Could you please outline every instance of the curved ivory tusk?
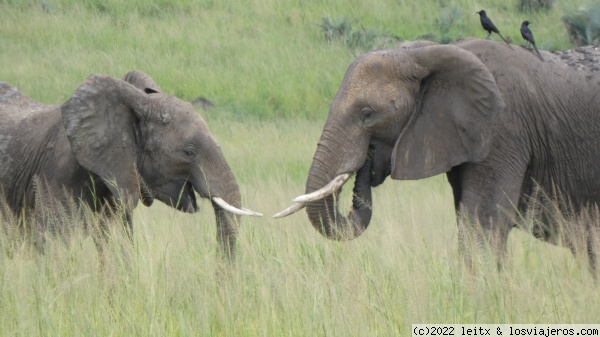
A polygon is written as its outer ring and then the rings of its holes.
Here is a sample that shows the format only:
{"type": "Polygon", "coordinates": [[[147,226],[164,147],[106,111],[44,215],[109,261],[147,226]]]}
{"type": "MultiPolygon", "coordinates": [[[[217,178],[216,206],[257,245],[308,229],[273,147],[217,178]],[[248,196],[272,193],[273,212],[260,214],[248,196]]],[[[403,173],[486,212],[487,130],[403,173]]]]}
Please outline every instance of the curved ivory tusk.
{"type": "Polygon", "coordinates": [[[304,203],[313,201],[320,200],[332,194],[338,190],[350,177],[352,173],[345,173],[337,176],[330,182],[322,188],[316,191],[303,195],[297,197],[292,201],[299,203],[304,203]]]}
{"type": "Polygon", "coordinates": [[[305,207],[305,204],[303,203],[296,203],[284,210],[274,215],[273,214],[273,218],[282,218],[297,212],[305,207]]]}
{"type": "Polygon", "coordinates": [[[212,197],[212,201],[214,201],[214,202],[225,210],[229,212],[237,215],[254,216],[263,216],[263,214],[246,209],[239,209],[231,205],[221,198],[219,197],[212,197]]]}

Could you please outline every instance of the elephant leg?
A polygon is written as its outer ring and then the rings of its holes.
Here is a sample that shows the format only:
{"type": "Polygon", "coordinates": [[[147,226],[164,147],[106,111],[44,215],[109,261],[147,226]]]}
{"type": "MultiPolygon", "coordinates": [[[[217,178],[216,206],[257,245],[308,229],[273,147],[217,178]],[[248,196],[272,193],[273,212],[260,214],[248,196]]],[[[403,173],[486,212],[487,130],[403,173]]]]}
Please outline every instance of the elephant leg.
{"type": "MultiPolygon", "coordinates": [[[[508,234],[510,228],[499,221],[498,217],[492,213],[496,211],[493,207],[488,207],[485,205],[478,205],[475,207],[468,207],[473,204],[463,200],[463,196],[466,192],[465,198],[469,199],[469,193],[473,194],[478,192],[470,189],[469,180],[469,176],[474,174],[463,176],[464,172],[468,172],[470,170],[464,166],[455,166],[446,174],[453,191],[455,209],[458,221],[459,237],[459,249],[466,265],[469,269],[473,269],[475,265],[474,257],[481,257],[485,255],[491,255],[495,254],[498,262],[498,267],[500,267],[506,253],[506,246],[508,234]]],[[[482,199],[473,197],[472,199],[482,199]]]]}
{"type": "Polygon", "coordinates": [[[511,229],[504,220],[493,219],[489,218],[486,222],[482,217],[476,217],[475,221],[472,216],[464,216],[465,211],[460,211],[458,222],[458,227],[459,251],[467,268],[473,271],[478,266],[487,264],[491,261],[495,262],[495,267],[499,270],[501,270],[507,254],[507,245],[508,235],[511,229]]]}
{"type": "Polygon", "coordinates": [[[507,246],[508,236],[515,222],[515,218],[525,167],[521,170],[511,170],[495,169],[482,164],[476,165],[472,164],[461,167],[459,172],[455,172],[449,178],[453,189],[461,188],[459,192],[454,192],[455,197],[459,196],[459,201],[455,201],[458,207],[459,248],[468,267],[472,268],[476,265],[474,257],[484,257],[480,262],[486,262],[490,260],[494,260],[498,269],[502,268],[503,262],[507,254],[507,246]]]}
{"type": "Polygon", "coordinates": [[[93,225],[91,232],[99,257],[100,270],[105,275],[114,263],[110,263],[109,258],[117,258],[117,260],[122,260],[126,268],[131,267],[132,263],[131,249],[134,244],[133,237],[133,225],[131,212],[127,211],[121,206],[111,196],[103,199],[98,211],[98,216],[93,219],[93,225]],[[121,240],[119,235],[114,236],[111,241],[111,234],[114,235],[115,231],[111,232],[111,226],[116,226],[116,232],[122,231],[127,239],[121,240]],[[112,247],[115,252],[111,251],[112,247]]]}
{"type": "Polygon", "coordinates": [[[590,233],[590,235],[588,235],[587,246],[590,271],[595,279],[597,280],[597,266],[595,246],[594,242],[595,240],[594,236],[590,233]]]}
{"type": "Polygon", "coordinates": [[[116,224],[118,229],[123,231],[130,243],[133,244],[133,227],[132,212],[128,210],[121,204],[111,196],[107,196],[102,202],[100,214],[100,219],[101,225],[98,227],[102,230],[102,234],[107,239],[110,234],[110,228],[111,224],[116,224]]]}
{"type": "Polygon", "coordinates": [[[44,254],[49,244],[57,243],[61,242],[66,248],[70,243],[70,238],[77,226],[75,223],[80,220],[76,208],[71,207],[75,202],[67,192],[58,186],[55,182],[46,180],[37,176],[33,178],[32,204],[32,217],[25,220],[31,223],[33,243],[38,253],[44,254]]]}
{"type": "MultiPolygon", "coordinates": [[[[587,233],[587,249],[589,264],[590,271],[592,275],[596,281],[598,280],[597,257],[598,248],[598,244],[600,240],[600,226],[597,222],[590,220],[587,233]]],[[[597,218],[598,214],[599,214],[597,208],[594,214],[597,218]]]]}

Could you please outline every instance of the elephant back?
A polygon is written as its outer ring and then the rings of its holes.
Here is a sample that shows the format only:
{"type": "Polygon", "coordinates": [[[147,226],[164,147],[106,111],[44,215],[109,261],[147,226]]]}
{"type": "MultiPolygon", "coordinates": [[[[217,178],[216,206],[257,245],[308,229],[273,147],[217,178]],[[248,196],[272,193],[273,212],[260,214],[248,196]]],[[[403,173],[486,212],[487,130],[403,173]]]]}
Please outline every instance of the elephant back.
{"type": "Polygon", "coordinates": [[[24,94],[15,87],[5,82],[0,82],[0,114],[4,120],[9,119],[13,116],[16,118],[23,117],[31,113],[47,108],[48,106],[30,98],[24,94]]]}

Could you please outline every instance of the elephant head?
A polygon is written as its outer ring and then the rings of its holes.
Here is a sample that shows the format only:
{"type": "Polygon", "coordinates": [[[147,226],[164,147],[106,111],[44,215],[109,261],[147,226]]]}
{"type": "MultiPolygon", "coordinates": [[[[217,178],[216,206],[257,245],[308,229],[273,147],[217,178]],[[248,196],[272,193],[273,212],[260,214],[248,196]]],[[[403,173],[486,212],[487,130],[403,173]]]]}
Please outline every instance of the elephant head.
{"type": "Polygon", "coordinates": [[[503,100],[494,78],[482,62],[473,54],[455,46],[422,44],[415,47],[374,51],[359,57],[351,64],[333,101],[308,174],[306,194],[296,198],[293,206],[275,215],[279,217],[286,216],[305,207],[311,224],[326,237],[339,240],[352,239],[361,234],[369,225],[372,212],[371,188],[381,184],[389,174],[394,179],[421,179],[449,171],[452,167],[465,162],[482,160],[488,154],[497,116],[504,108],[503,100]],[[336,200],[342,185],[356,172],[356,177],[353,191],[352,208],[348,216],[340,214],[336,200]]]}
{"type": "Polygon", "coordinates": [[[182,211],[193,212],[198,210],[195,191],[203,198],[211,199],[217,221],[219,241],[232,254],[239,215],[260,215],[241,208],[241,194],[235,178],[225,159],[217,142],[205,122],[189,103],[162,92],[159,86],[149,76],[139,71],[132,71],[121,80],[102,75],[91,75],[61,107],[64,126],[73,152],[79,164],[100,177],[116,199],[120,201],[128,211],[135,207],[141,196],[144,205],[150,205],[155,198],[182,211]]]}

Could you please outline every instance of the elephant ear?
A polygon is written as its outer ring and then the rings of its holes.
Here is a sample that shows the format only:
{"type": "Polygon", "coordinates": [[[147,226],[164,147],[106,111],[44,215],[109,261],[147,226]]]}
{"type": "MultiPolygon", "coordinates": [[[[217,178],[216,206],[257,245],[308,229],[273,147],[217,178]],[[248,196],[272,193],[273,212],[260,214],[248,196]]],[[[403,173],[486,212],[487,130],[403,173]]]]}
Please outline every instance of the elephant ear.
{"type": "MultiPolygon", "coordinates": [[[[123,80],[131,84],[137,88],[143,91],[147,94],[161,93],[163,92],[159,85],[150,76],[143,72],[139,70],[132,70],[127,73],[123,78],[123,80]]],[[[145,206],[150,206],[153,204],[154,198],[150,189],[148,185],[140,177],[140,194],[142,202],[145,206]]]]}
{"type": "Polygon", "coordinates": [[[474,162],[483,160],[488,154],[497,116],[504,110],[505,105],[500,91],[493,76],[482,62],[472,53],[451,45],[437,45],[405,51],[407,55],[413,59],[412,65],[424,69],[420,82],[414,115],[396,142],[392,157],[392,167],[391,178],[396,179],[421,179],[449,171],[452,167],[465,162],[474,162]]]}
{"type": "Polygon", "coordinates": [[[150,76],[143,72],[139,70],[132,70],[126,74],[123,78],[123,80],[129,83],[148,94],[156,93],[160,93],[163,91],[160,87],[150,76]]]}
{"type": "Polygon", "coordinates": [[[138,149],[136,125],[138,120],[143,118],[143,114],[147,109],[147,95],[127,82],[102,75],[91,75],[72,95],[69,100],[61,106],[63,121],[72,150],[77,160],[82,166],[101,177],[114,196],[126,205],[127,209],[132,209],[138,202],[140,189],[136,167],[138,149]]]}

